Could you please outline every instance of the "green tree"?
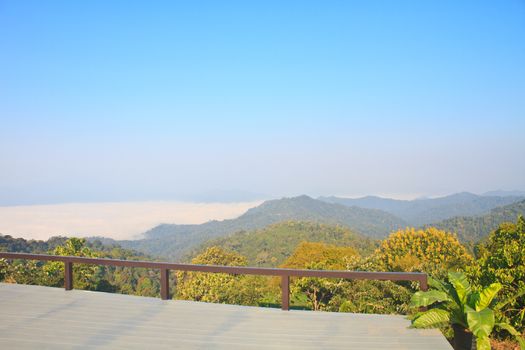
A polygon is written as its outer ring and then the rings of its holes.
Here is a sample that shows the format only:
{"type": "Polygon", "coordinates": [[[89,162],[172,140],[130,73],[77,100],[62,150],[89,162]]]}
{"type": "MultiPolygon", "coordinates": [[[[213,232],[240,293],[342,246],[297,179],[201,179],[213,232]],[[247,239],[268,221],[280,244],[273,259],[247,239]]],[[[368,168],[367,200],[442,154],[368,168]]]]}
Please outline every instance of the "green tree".
{"type": "Polygon", "coordinates": [[[490,234],[488,241],[480,246],[478,251],[479,257],[477,264],[470,268],[469,272],[479,284],[486,285],[492,283],[500,283],[502,286],[502,294],[509,303],[508,307],[502,310],[504,315],[512,325],[516,327],[519,331],[524,331],[525,305],[525,297],[522,292],[525,290],[525,220],[523,216],[519,216],[516,223],[504,223],[497,229],[490,234]]]}
{"type": "Polygon", "coordinates": [[[43,263],[37,261],[29,260],[15,260],[8,263],[5,259],[3,265],[0,261],[0,275],[3,274],[3,278],[0,279],[8,283],[16,283],[21,284],[36,285],[45,284],[45,280],[44,276],[42,272],[42,267],[43,263]]]}
{"type": "MultiPolygon", "coordinates": [[[[323,243],[311,242],[303,242],[298,245],[293,253],[285,262],[281,267],[288,268],[294,268],[324,270],[340,270],[345,269],[351,259],[358,258],[358,254],[354,248],[348,247],[339,247],[323,243]]],[[[292,280],[292,292],[297,295],[304,295],[311,306],[313,310],[327,309],[333,297],[342,293],[346,282],[342,279],[310,278],[297,278],[292,280]]]]}
{"type": "Polygon", "coordinates": [[[154,296],[158,294],[159,294],[159,288],[158,284],[153,283],[152,279],[146,276],[142,276],[137,280],[136,294],[143,296],[154,296]]]}
{"type": "MultiPolygon", "coordinates": [[[[262,293],[263,279],[253,276],[239,275],[235,276],[231,274],[190,272],[179,271],[177,274],[177,297],[182,299],[208,302],[251,305],[257,305],[262,293]]],[[[236,253],[226,251],[218,247],[210,247],[190,261],[194,264],[209,265],[236,266],[246,266],[246,258],[236,253]]]]}
{"type": "MultiPolygon", "coordinates": [[[[92,265],[73,264],[74,288],[81,289],[96,290],[99,280],[97,277],[97,272],[100,267],[92,265]]],[[[91,257],[97,257],[96,253],[86,246],[86,240],[79,238],[69,238],[64,244],[55,248],[52,252],[53,255],[68,256],[91,257]]],[[[56,261],[54,262],[49,262],[43,265],[44,278],[44,282],[46,285],[57,286],[63,286],[64,282],[64,263],[56,261]]]]}

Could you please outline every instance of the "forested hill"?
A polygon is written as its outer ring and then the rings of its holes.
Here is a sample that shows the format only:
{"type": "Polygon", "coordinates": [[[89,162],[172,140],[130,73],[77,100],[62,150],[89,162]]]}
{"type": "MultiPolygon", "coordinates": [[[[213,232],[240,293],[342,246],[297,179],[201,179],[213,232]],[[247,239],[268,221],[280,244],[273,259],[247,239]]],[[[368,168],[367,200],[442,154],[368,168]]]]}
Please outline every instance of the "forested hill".
{"type": "Polygon", "coordinates": [[[178,260],[190,249],[209,239],[215,238],[234,233],[238,231],[260,229],[272,224],[285,221],[304,221],[345,226],[356,232],[372,238],[384,238],[392,231],[407,226],[405,222],[393,215],[380,210],[354,207],[347,207],[342,205],[323,202],[306,196],[267,201],[257,207],[250,209],[246,213],[235,219],[220,221],[212,221],[199,225],[184,225],[166,224],[160,225],[145,233],[145,239],[133,241],[119,241],[118,243],[127,248],[132,248],[147,254],[164,256],[171,259],[178,260]]]}
{"type": "Polygon", "coordinates": [[[234,251],[246,257],[250,266],[269,266],[276,267],[283,263],[293,252],[300,243],[305,241],[312,242],[319,242],[341,246],[353,247],[363,256],[369,255],[377,246],[377,242],[353,232],[346,227],[306,222],[299,222],[289,221],[268,226],[262,229],[249,231],[241,231],[231,235],[208,241],[194,250],[192,255],[196,255],[208,247],[217,246],[229,251],[234,251]]]}
{"type": "Polygon", "coordinates": [[[408,222],[410,225],[417,226],[425,225],[459,216],[471,216],[484,214],[495,208],[515,203],[524,199],[524,197],[516,196],[495,196],[477,195],[470,193],[464,192],[438,198],[409,200],[399,200],[370,196],[355,199],[335,197],[321,197],[318,199],[331,203],[336,203],[348,206],[356,206],[364,208],[379,209],[394,215],[408,222]]]}
{"type": "Polygon", "coordinates": [[[60,245],[62,245],[66,242],[67,238],[58,236],[52,237],[48,240],[45,241],[41,240],[27,240],[23,238],[15,238],[9,235],[4,235],[0,234],[0,252],[12,252],[35,253],[42,254],[54,249],[55,248],[60,245]]]}
{"type": "Polygon", "coordinates": [[[505,206],[493,209],[488,213],[484,215],[468,217],[463,216],[451,218],[443,221],[427,225],[425,226],[432,226],[450,232],[456,233],[461,242],[476,242],[485,238],[503,222],[515,222],[518,216],[521,215],[525,216],[525,200],[505,206]]]}
{"type": "MultiPolygon", "coordinates": [[[[14,252],[40,254],[50,254],[53,250],[59,246],[63,246],[71,238],[60,236],[55,236],[51,237],[47,240],[35,240],[33,239],[27,240],[23,238],[15,238],[10,235],[4,235],[0,233],[0,252],[14,252]]],[[[124,249],[116,243],[116,241],[109,239],[103,239],[94,238],[85,241],[85,246],[99,253],[104,253],[102,257],[110,257],[122,259],[129,259],[139,258],[143,260],[152,260],[150,256],[145,256],[139,252],[124,249]],[[120,253],[114,256],[116,252],[120,253]]]]}

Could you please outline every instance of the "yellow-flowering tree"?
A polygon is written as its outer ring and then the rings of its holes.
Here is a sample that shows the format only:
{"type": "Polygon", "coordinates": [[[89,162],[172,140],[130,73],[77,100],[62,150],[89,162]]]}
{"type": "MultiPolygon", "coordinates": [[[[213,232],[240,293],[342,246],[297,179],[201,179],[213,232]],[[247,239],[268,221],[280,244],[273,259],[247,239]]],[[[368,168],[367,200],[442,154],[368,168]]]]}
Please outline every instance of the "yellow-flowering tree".
{"type": "Polygon", "coordinates": [[[344,247],[318,242],[301,242],[296,248],[292,255],[280,267],[289,268],[296,268],[303,269],[313,263],[321,263],[329,267],[330,270],[346,269],[347,262],[354,257],[360,256],[354,247],[344,247]]]}
{"type": "Polygon", "coordinates": [[[400,230],[390,235],[388,239],[384,240],[373,256],[378,266],[389,271],[424,271],[436,277],[441,278],[445,276],[448,270],[462,270],[469,265],[473,263],[473,259],[466,249],[453,234],[431,227],[417,230],[413,228],[408,228],[404,230],[400,230]]]}
{"type": "MultiPolygon", "coordinates": [[[[293,254],[289,257],[281,267],[290,268],[329,270],[342,270],[346,268],[350,260],[358,257],[357,251],[351,247],[340,247],[328,244],[315,242],[302,242],[297,247],[293,254]]],[[[341,293],[344,285],[344,280],[340,279],[312,278],[298,278],[293,280],[292,286],[292,290],[296,296],[303,295],[314,310],[327,309],[329,304],[333,297],[341,293]]]]}

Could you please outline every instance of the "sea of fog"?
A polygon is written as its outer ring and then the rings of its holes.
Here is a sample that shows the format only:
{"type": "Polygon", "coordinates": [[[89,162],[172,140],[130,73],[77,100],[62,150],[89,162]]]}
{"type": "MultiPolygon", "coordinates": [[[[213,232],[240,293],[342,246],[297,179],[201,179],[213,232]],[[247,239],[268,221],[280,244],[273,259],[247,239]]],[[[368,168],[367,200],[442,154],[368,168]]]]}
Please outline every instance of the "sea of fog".
{"type": "Polygon", "coordinates": [[[81,237],[92,236],[102,236],[117,239],[136,239],[147,230],[161,223],[188,224],[199,224],[211,220],[220,220],[234,218],[240,215],[250,208],[257,206],[261,202],[223,203],[197,203],[162,201],[150,202],[94,203],[79,203],[48,205],[11,206],[0,207],[0,234],[29,239],[39,239],[44,240],[56,235],[81,237]]]}

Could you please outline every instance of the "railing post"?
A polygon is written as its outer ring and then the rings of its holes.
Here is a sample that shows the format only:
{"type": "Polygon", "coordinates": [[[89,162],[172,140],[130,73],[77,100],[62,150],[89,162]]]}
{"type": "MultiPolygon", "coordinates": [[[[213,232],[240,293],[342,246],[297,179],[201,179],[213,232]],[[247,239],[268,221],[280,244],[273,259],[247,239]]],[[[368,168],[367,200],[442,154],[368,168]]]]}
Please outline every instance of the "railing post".
{"type": "MultiPolygon", "coordinates": [[[[428,275],[426,274],[424,274],[420,280],[419,282],[421,291],[427,291],[428,289],[428,275]]],[[[423,307],[423,306],[419,308],[420,313],[421,312],[423,312],[427,310],[427,307],[423,307]]]]}
{"type": "Polygon", "coordinates": [[[72,290],[73,288],[73,263],[65,260],[64,265],[64,286],[65,290],[72,290]]]}
{"type": "Polygon", "coordinates": [[[166,300],[169,299],[170,295],[169,286],[169,272],[170,270],[165,268],[161,268],[160,271],[160,284],[161,292],[160,290],[161,298],[162,300],[166,300]]]}
{"type": "Polygon", "coordinates": [[[420,289],[423,291],[427,291],[428,289],[428,275],[426,274],[424,274],[420,281],[420,289]]]}
{"type": "Polygon", "coordinates": [[[282,276],[281,277],[281,281],[282,301],[282,310],[289,310],[289,303],[290,305],[289,299],[290,295],[289,288],[289,277],[288,275],[284,275],[282,276]]]}

